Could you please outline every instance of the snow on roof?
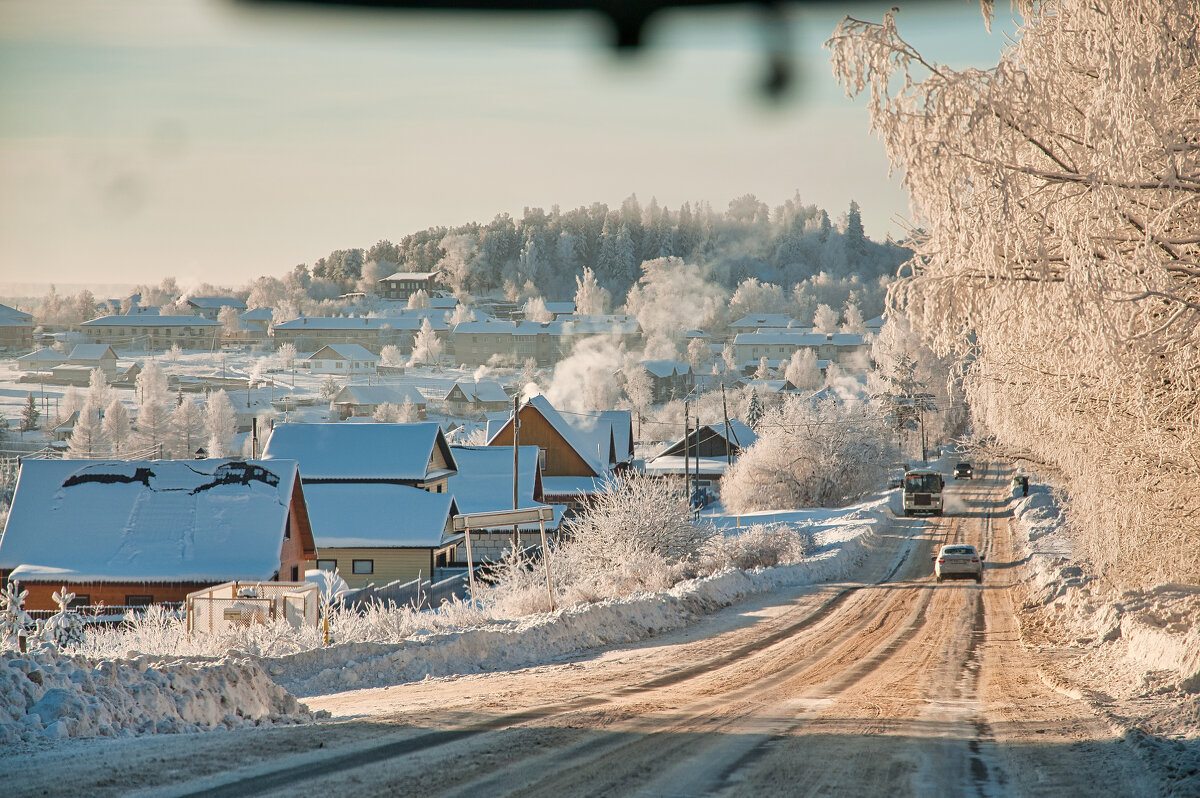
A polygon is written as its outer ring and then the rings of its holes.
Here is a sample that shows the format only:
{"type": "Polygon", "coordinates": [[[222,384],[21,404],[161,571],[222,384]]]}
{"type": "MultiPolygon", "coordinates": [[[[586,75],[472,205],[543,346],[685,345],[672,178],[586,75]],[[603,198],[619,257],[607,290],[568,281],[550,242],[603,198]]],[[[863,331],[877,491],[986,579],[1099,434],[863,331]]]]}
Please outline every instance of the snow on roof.
{"type": "Polygon", "coordinates": [[[673,376],[677,374],[687,374],[691,369],[690,365],[676,360],[666,359],[641,361],[641,365],[652,374],[658,377],[663,378],[673,376]]]}
{"type": "Polygon", "coordinates": [[[296,462],[288,460],[240,462],[216,459],[169,461],[26,460],[22,466],[10,515],[0,542],[0,568],[17,568],[11,578],[122,581],[213,581],[270,579],[280,566],[280,555],[296,473],[296,462]]]}
{"type": "Polygon", "coordinates": [[[380,483],[316,483],[303,486],[316,547],[436,548],[446,541],[449,520],[456,507],[451,493],[431,493],[411,486],[380,483]]]}
{"type": "Polygon", "coordinates": [[[407,424],[384,424],[298,423],[276,424],[262,457],[269,462],[277,458],[298,461],[305,484],[318,480],[377,481],[422,481],[436,474],[430,470],[434,447],[441,447],[450,468],[456,470],[452,454],[436,421],[407,424]]]}
{"type": "Polygon", "coordinates": [[[232,297],[192,297],[188,299],[188,304],[198,308],[208,308],[217,309],[225,307],[232,307],[236,309],[245,309],[246,305],[243,301],[232,297]]]}
{"type": "Polygon", "coordinates": [[[116,359],[116,354],[108,344],[78,344],[72,350],[69,357],[70,361],[98,361],[108,356],[116,359]]]}
{"type": "Polygon", "coordinates": [[[32,323],[32,315],[6,305],[0,303],[0,325],[7,326],[24,326],[32,323]]]}
{"type": "Polygon", "coordinates": [[[259,307],[247,311],[240,316],[241,320],[264,321],[269,321],[273,319],[274,309],[267,307],[259,307]]]}
{"type": "MultiPolygon", "coordinates": [[[[462,514],[512,509],[513,456],[511,447],[468,446],[451,446],[460,471],[448,481],[448,491],[455,496],[462,514]]],[[[519,446],[519,462],[518,505],[523,508],[540,504],[534,497],[534,488],[538,475],[538,446],[519,446]]],[[[548,524],[548,528],[555,528],[562,508],[556,508],[554,524],[548,524]]],[[[531,523],[521,528],[537,529],[539,524],[531,523]]]]}
{"type": "Polygon", "coordinates": [[[67,357],[54,349],[42,348],[35,351],[17,358],[17,363],[42,362],[54,362],[61,363],[66,361],[67,357]]]}
{"type": "Polygon", "coordinates": [[[379,405],[387,402],[395,404],[403,404],[406,398],[418,407],[426,406],[426,401],[422,394],[412,385],[398,386],[381,386],[349,385],[342,388],[333,400],[334,404],[352,403],[362,405],[379,405]]]}
{"type": "Polygon", "coordinates": [[[111,315],[81,323],[81,327],[137,326],[144,327],[213,327],[222,325],[218,321],[196,316],[185,316],[173,315],[169,316],[144,314],[142,315],[111,315]]]}
{"type": "Polygon", "coordinates": [[[607,485],[606,478],[570,476],[543,476],[543,492],[548,502],[557,499],[569,500],[594,495],[605,492],[607,485]]]}
{"type": "Polygon", "coordinates": [[[554,314],[571,314],[575,313],[576,305],[575,301],[553,301],[545,303],[546,310],[554,314]]]}
{"type": "Polygon", "coordinates": [[[550,403],[544,396],[538,395],[528,400],[527,404],[533,406],[581,457],[597,476],[606,472],[609,462],[609,442],[611,438],[611,426],[606,424],[597,424],[598,419],[593,415],[582,416],[573,424],[567,421],[550,403]]]}
{"type": "Polygon", "coordinates": [[[676,475],[684,475],[688,473],[696,473],[708,475],[724,475],[728,464],[725,458],[697,458],[693,456],[685,459],[682,455],[665,455],[654,458],[643,466],[644,473],[655,476],[676,475]]]}
{"type": "Polygon", "coordinates": [[[449,310],[455,309],[459,303],[457,297],[441,297],[435,296],[429,298],[429,302],[432,309],[449,310]]]}
{"type": "Polygon", "coordinates": [[[815,333],[805,330],[773,330],[741,333],[735,336],[734,345],[767,345],[782,344],[796,346],[814,347],[831,343],[837,346],[861,346],[866,342],[862,334],[842,333],[815,333]]]}
{"type": "Polygon", "coordinates": [[[476,382],[462,381],[456,382],[454,387],[459,388],[469,401],[486,402],[508,402],[511,398],[497,381],[484,380],[476,382]]]}
{"type": "Polygon", "coordinates": [[[378,282],[397,280],[428,280],[437,276],[437,272],[397,272],[382,279],[378,282]]]}
{"type": "Polygon", "coordinates": [[[800,328],[799,322],[786,314],[749,314],[729,324],[730,328],[744,328],[748,327],[761,328],[800,328]]]}
{"type": "Polygon", "coordinates": [[[584,315],[580,314],[566,314],[558,317],[558,321],[565,323],[564,334],[592,335],[597,334],[610,334],[635,335],[640,333],[641,329],[635,316],[622,314],[584,315]]]}
{"type": "Polygon", "coordinates": [[[379,356],[359,344],[347,343],[341,343],[324,346],[305,360],[339,358],[345,360],[362,360],[375,362],[379,360],[379,356]]]}
{"type": "Polygon", "coordinates": [[[448,329],[448,325],[436,316],[418,318],[409,316],[369,317],[310,317],[304,316],[275,325],[274,330],[326,330],[335,331],[364,329],[375,330],[401,330],[412,331],[419,330],[423,319],[428,318],[434,330],[443,331],[448,329]]]}

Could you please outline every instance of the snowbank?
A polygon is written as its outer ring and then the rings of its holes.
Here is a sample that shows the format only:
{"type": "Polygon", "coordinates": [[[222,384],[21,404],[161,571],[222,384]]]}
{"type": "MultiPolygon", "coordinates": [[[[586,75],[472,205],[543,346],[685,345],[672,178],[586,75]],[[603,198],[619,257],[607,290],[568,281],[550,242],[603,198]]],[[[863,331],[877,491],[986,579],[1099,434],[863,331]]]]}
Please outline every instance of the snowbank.
{"type": "Polygon", "coordinates": [[[51,650],[29,654],[6,653],[0,660],[0,744],[67,737],[126,736],[154,733],[187,733],[213,729],[222,730],[276,723],[294,723],[313,719],[313,714],[267,676],[254,660],[241,659],[208,663],[154,662],[149,656],[133,654],[129,659],[99,661],[59,656],[51,650]]]}
{"type": "Polygon", "coordinates": [[[685,626],[696,617],[726,607],[757,593],[840,578],[862,561],[889,513],[885,497],[837,514],[822,510],[812,531],[819,547],[812,557],[798,564],[746,571],[730,569],[682,582],[670,590],[575,606],[511,621],[495,622],[483,627],[422,635],[399,643],[348,643],[262,661],[273,677],[297,696],[306,696],[399,683],[434,676],[491,671],[531,666],[590,648],[629,643],[685,626]]]}

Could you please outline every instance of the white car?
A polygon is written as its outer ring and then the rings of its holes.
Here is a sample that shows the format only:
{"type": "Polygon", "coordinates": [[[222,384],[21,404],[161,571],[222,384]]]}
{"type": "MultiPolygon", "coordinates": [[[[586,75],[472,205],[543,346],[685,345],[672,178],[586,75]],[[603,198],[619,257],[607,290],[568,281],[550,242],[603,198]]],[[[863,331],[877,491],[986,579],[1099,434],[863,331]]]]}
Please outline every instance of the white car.
{"type": "Polygon", "coordinates": [[[983,578],[983,562],[985,557],[977,552],[974,546],[967,544],[947,544],[942,546],[937,554],[933,556],[935,563],[934,571],[937,583],[941,583],[944,579],[961,578],[973,578],[977,583],[981,583],[983,578]]]}

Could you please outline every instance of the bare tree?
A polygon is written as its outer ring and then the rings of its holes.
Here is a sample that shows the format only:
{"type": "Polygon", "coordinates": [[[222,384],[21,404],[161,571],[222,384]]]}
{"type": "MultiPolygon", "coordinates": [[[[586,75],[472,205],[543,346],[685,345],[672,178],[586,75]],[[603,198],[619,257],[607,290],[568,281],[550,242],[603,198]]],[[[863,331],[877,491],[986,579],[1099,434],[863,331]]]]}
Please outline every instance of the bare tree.
{"type": "Polygon", "coordinates": [[[893,287],[889,303],[909,314],[938,352],[958,355],[966,365],[964,387],[975,418],[1011,452],[1050,465],[1063,473],[1071,499],[1071,518],[1086,551],[1116,584],[1135,588],[1159,581],[1196,582],[1200,569],[1200,296],[1200,142],[1198,138],[1200,13],[1194,0],[1058,1],[1020,4],[1026,22],[994,69],[956,71],[929,61],[899,35],[894,11],[877,24],[845,18],[830,41],[834,71],[850,95],[867,92],[873,126],[908,188],[919,226],[909,276],[893,287]]]}

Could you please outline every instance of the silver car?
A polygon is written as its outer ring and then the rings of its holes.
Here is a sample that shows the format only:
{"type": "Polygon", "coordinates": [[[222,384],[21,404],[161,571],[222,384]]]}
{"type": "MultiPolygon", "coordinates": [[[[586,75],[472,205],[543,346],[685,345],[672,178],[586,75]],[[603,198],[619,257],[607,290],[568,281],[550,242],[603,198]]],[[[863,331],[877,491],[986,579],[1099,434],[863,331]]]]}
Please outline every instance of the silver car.
{"type": "Polygon", "coordinates": [[[983,578],[983,562],[985,557],[977,552],[974,546],[967,544],[946,544],[941,547],[938,553],[934,557],[936,582],[941,583],[944,579],[963,578],[973,578],[977,583],[981,583],[983,578]]]}

